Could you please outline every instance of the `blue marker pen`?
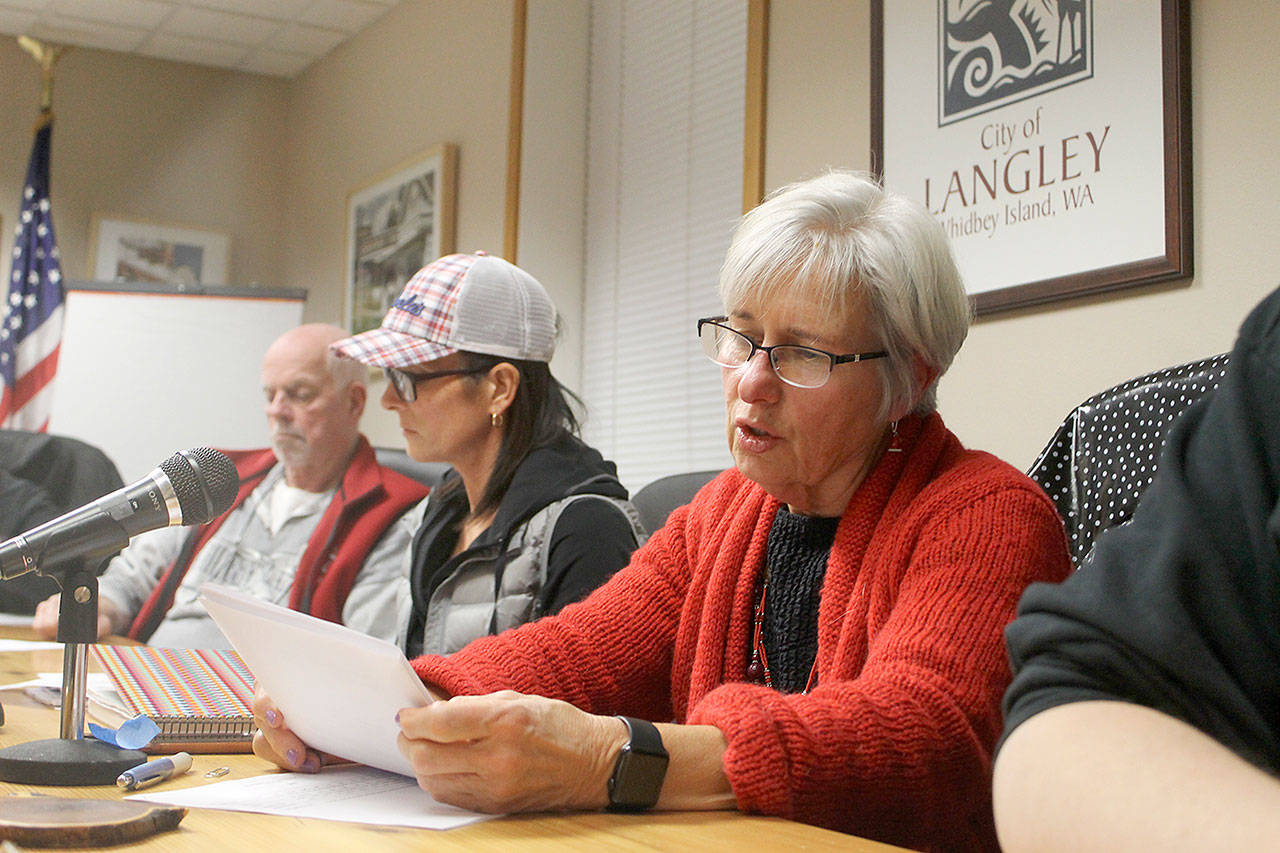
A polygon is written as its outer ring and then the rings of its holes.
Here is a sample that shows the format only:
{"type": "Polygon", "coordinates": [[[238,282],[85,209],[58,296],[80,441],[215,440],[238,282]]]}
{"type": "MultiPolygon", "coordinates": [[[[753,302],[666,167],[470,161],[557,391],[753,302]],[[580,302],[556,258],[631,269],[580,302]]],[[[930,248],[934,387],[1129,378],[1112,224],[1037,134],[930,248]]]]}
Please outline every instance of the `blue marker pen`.
{"type": "Polygon", "coordinates": [[[144,763],[122,773],[116,780],[117,786],[125,790],[139,790],[187,772],[192,765],[192,758],[187,752],[180,752],[170,757],[144,763]]]}

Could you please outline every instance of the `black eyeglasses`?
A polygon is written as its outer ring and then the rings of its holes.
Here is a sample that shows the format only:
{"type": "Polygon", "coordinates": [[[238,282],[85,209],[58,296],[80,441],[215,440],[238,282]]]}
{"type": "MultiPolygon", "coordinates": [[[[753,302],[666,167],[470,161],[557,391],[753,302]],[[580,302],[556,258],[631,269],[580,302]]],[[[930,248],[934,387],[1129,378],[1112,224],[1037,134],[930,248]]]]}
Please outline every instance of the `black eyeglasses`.
{"type": "Polygon", "coordinates": [[[724,324],[729,318],[721,316],[697,320],[698,335],[705,355],[713,362],[723,367],[737,368],[746,364],[760,351],[767,353],[771,366],[782,381],[799,388],[818,388],[825,384],[836,364],[853,363],[887,357],[888,351],[845,354],[835,354],[811,347],[787,344],[768,346],[758,345],[746,335],[724,324]]]}
{"type": "Polygon", "coordinates": [[[455,375],[468,375],[488,372],[488,368],[473,367],[421,373],[412,373],[396,368],[384,368],[384,372],[389,382],[403,401],[407,403],[415,402],[417,395],[417,386],[420,382],[440,377],[455,375]]]}

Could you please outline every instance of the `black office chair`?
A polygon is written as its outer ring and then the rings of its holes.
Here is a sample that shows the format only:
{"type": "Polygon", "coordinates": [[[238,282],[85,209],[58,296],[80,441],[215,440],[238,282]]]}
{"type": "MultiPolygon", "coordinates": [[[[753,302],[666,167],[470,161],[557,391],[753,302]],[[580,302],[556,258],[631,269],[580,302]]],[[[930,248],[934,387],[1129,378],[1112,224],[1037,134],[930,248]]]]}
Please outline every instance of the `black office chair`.
{"type": "MultiPolygon", "coordinates": [[[[124,485],[115,463],[100,448],[71,437],[12,429],[0,429],[0,467],[15,477],[33,484],[47,497],[56,515],[75,509],[124,485]]],[[[29,573],[0,584],[0,611],[31,613],[39,602],[58,591],[57,585],[51,578],[29,573]]],[[[14,535],[24,530],[9,531],[14,535]]],[[[0,506],[0,514],[7,508],[0,506]]]]}
{"type": "Polygon", "coordinates": [[[441,483],[450,466],[446,463],[420,462],[408,457],[404,449],[377,447],[374,452],[378,463],[413,479],[429,488],[433,488],[441,483]]]}
{"type": "Polygon", "coordinates": [[[1143,492],[1152,481],[1168,429],[1177,416],[1218,385],[1226,369],[1228,356],[1224,354],[1146,374],[1096,394],[1073,410],[1027,472],[1053,500],[1063,518],[1075,564],[1080,567],[1092,549],[1094,540],[1103,530],[1129,521],[1143,492]]]}
{"type": "Polygon", "coordinates": [[[122,486],[123,482],[117,467],[107,454],[98,447],[68,436],[3,428],[0,432],[0,465],[14,475],[41,485],[63,511],[78,507],[122,486]]]}
{"type": "Polygon", "coordinates": [[[642,487],[632,496],[631,501],[639,513],[642,524],[647,532],[651,534],[664,524],[671,511],[689,502],[699,489],[721,472],[720,470],[705,470],[694,472],[675,474],[659,478],[642,487]]]}

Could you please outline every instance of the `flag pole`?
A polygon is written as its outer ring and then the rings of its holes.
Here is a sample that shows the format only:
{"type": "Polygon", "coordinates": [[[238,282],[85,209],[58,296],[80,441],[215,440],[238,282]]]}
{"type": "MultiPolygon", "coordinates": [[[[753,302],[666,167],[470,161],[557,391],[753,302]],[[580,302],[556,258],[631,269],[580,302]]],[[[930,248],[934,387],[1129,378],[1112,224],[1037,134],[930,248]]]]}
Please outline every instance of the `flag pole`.
{"type": "Polygon", "coordinates": [[[42,121],[52,110],[52,96],[54,67],[62,54],[69,50],[69,46],[51,44],[42,42],[29,36],[22,35],[17,37],[18,44],[31,55],[41,67],[42,83],[40,106],[42,121]]]}

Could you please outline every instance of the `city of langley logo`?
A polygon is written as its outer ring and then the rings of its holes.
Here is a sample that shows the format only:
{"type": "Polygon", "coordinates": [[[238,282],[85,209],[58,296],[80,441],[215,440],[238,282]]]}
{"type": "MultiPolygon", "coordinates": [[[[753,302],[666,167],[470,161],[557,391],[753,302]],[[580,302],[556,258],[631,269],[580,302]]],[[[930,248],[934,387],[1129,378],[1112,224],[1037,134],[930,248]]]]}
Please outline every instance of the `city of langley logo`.
{"type": "Polygon", "coordinates": [[[1093,77],[1092,11],[1093,0],[939,0],[939,127],[1093,77]]]}

